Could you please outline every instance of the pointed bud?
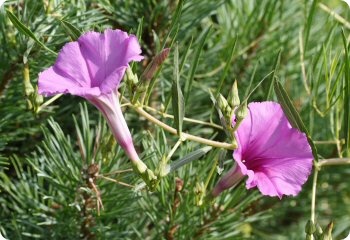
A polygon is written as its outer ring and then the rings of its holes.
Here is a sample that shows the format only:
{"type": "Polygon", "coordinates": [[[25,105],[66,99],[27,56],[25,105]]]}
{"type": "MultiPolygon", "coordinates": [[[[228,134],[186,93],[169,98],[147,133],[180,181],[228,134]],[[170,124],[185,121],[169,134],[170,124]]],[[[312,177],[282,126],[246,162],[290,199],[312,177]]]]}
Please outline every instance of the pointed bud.
{"type": "Polygon", "coordinates": [[[33,93],[34,95],[34,88],[31,83],[30,80],[29,70],[29,66],[27,62],[25,65],[24,63],[23,76],[24,89],[25,95],[26,97],[30,97],[33,93]]]}
{"type": "Polygon", "coordinates": [[[327,226],[323,233],[321,237],[322,240],[332,240],[332,234],[333,226],[333,222],[330,222],[327,226]]]}
{"type": "Polygon", "coordinates": [[[35,92],[30,96],[30,100],[33,107],[33,109],[34,113],[38,113],[40,111],[40,107],[44,101],[44,100],[43,96],[38,93],[38,86],[36,86],[35,92]]]}
{"type": "Polygon", "coordinates": [[[228,100],[228,102],[232,109],[234,109],[240,105],[240,101],[238,92],[237,81],[235,81],[234,84],[233,84],[227,100],[228,100]]]}
{"type": "Polygon", "coordinates": [[[315,226],[316,227],[316,231],[315,231],[314,235],[316,235],[316,237],[321,237],[323,232],[323,231],[319,224],[317,222],[315,226]]]}
{"type": "Polygon", "coordinates": [[[159,68],[167,58],[170,52],[170,48],[165,48],[153,58],[150,64],[148,64],[148,65],[143,73],[142,72],[141,78],[147,80],[148,80],[152,79],[154,75],[159,68]]]}
{"type": "Polygon", "coordinates": [[[132,71],[130,67],[127,67],[126,72],[126,79],[129,84],[131,84],[131,86],[135,86],[138,82],[138,78],[137,75],[135,75],[132,71]]]}
{"type": "Polygon", "coordinates": [[[35,102],[37,106],[40,106],[44,101],[44,100],[43,96],[38,93],[38,87],[36,87],[35,92],[35,102]]]}
{"type": "Polygon", "coordinates": [[[314,224],[312,220],[308,220],[308,222],[306,224],[305,229],[305,233],[309,234],[307,235],[312,235],[316,230],[315,224],[314,224]]]}
{"type": "Polygon", "coordinates": [[[222,113],[225,117],[229,115],[231,112],[231,108],[228,103],[224,96],[221,94],[220,94],[217,100],[218,106],[222,113]]]}
{"type": "Polygon", "coordinates": [[[34,107],[33,106],[30,100],[28,99],[26,99],[27,107],[28,110],[30,110],[34,107]]]}
{"type": "Polygon", "coordinates": [[[235,132],[238,128],[240,124],[247,114],[248,113],[247,102],[243,102],[235,111],[232,111],[231,116],[232,116],[231,119],[234,119],[235,117],[235,121],[234,126],[232,132],[235,132]]]}
{"type": "Polygon", "coordinates": [[[244,119],[248,112],[247,103],[248,102],[246,102],[242,103],[236,110],[235,112],[236,117],[236,121],[239,122],[240,122],[244,119]]]}

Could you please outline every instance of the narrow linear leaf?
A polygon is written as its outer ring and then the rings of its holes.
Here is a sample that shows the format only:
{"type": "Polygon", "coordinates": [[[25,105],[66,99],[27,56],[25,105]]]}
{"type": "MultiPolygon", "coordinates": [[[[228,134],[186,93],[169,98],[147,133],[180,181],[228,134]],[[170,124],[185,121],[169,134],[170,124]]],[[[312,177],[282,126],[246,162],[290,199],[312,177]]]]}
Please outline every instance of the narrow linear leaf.
{"type": "Polygon", "coordinates": [[[307,49],[307,45],[309,40],[310,30],[311,30],[311,26],[315,12],[317,5],[319,1],[320,0],[313,0],[312,4],[311,5],[309,13],[308,11],[306,26],[304,32],[305,30],[304,36],[305,34],[304,45],[304,49],[307,49]]]}
{"type": "Polygon", "coordinates": [[[8,167],[10,164],[8,160],[9,159],[1,156],[0,157],[0,171],[3,170],[8,170],[8,167]]]}
{"type": "Polygon", "coordinates": [[[350,156],[350,74],[349,70],[350,72],[349,66],[350,68],[349,59],[349,53],[348,48],[347,39],[345,35],[344,30],[342,30],[342,37],[344,46],[345,54],[344,58],[345,62],[344,77],[344,125],[345,148],[345,152],[346,156],[350,156]]]}
{"type": "Polygon", "coordinates": [[[191,40],[186,49],[182,54],[182,58],[181,63],[179,68],[179,72],[181,73],[186,61],[189,54],[189,49],[191,48],[193,41],[193,37],[191,37],[191,40]]]}
{"type": "Polygon", "coordinates": [[[184,1],[182,0],[180,0],[178,3],[176,10],[172,19],[171,24],[169,28],[169,30],[167,34],[164,39],[164,41],[162,45],[162,49],[164,49],[167,43],[167,41],[169,37],[174,30],[174,29],[176,30],[175,26],[177,26],[179,22],[182,12],[184,1]]]}
{"type": "Polygon", "coordinates": [[[275,81],[274,84],[274,90],[277,96],[278,100],[281,105],[283,110],[292,126],[293,127],[303,132],[307,135],[308,141],[311,147],[313,154],[315,160],[318,160],[318,156],[316,147],[311,138],[306,127],[305,126],[299,114],[293,105],[291,100],[282,85],[279,81],[275,81]]]}
{"type": "Polygon", "coordinates": [[[229,68],[232,67],[232,64],[231,64],[233,57],[237,40],[237,36],[234,40],[230,45],[229,50],[225,63],[225,67],[220,79],[219,84],[217,90],[216,98],[218,97],[221,91],[223,84],[228,72],[229,68]]]}
{"type": "MultiPolygon", "coordinates": [[[[250,97],[258,88],[272,73],[273,75],[273,71],[269,72],[267,75],[266,74],[263,78],[259,83],[255,85],[255,87],[251,90],[250,91],[251,85],[250,83],[249,87],[246,92],[247,92],[245,97],[243,101],[240,102],[244,103],[242,102],[248,102],[248,101],[250,97]]],[[[254,80],[253,76],[250,81],[252,82],[254,80]]],[[[253,74],[255,75],[255,69],[253,74]]]]}
{"type": "Polygon", "coordinates": [[[176,45],[174,55],[174,74],[172,88],[172,105],[174,113],[174,120],[175,126],[177,130],[178,135],[180,135],[182,131],[182,127],[184,115],[184,110],[185,108],[183,96],[180,85],[179,80],[180,77],[179,72],[179,58],[178,45],[176,45]]]}
{"type": "Polygon", "coordinates": [[[144,21],[144,17],[141,17],[141,19],[138,25],[136,33],[136,36],[139,40],[141,44],[142,39],[141,35],[142,36],[144,21]]]}
{"type": "Polygon", "coordinates": [[[284,111],[289,121],[293,127],[298,129],[303,132],[307,132],[307,130],[298,113],[294,107],[287,93],[279,81],[275,81],[274,85],[274,89],[278,99],[279,103],[281,104],[284,111]]]}
{"type": "Polygon", "coordinates": [[[185,96],[185,102],[187,103],[189,96],[189,94],[191,90],[194,77],[199,61],[199,58],[203,48],[205,42],[207,37],[208,36],[211,29],[211,27],[210,27],[206,29],[199,42],[199,44],[195,52],[194,58],[190,69],[190,74],[185,84],[185,92],[184,90],[185,96]]]}
{"type": "Polygon", "coordinates": [[[172,172],[189,163],[200,158],[212,149],[212,147],[211,146],[207,146],[200,149],[194,151],[182,158],[170,164],[170,172],[172,172]]]}
{"type": "MultiPolygon", "coordinates": [[[[162,44],[162,45],[161,49],[165,49],[165,47],[168,43],[168,39],[172,34],[171,39],[172,37],[170,45],[167,46],[170,48],[172,48],[172,44],[173,44],[176,38],[179,28],[179,21],[182,13],[183,3],[184,5],[184,0],[180,0],[177,5],[176,10],[173,17],[172,18],[171,24],[168,31],[166,36],[164,37],[164,41],[162,44]]],[[[158,72],[157,72],[154,78],[150,81],[149,86],[147,89],[146,98],[145,103],[147,104],[155,86],[157,81],[156,82],[157,73],[160,73],[158,72]]]]}
{"type": "Polygon", "coordinates": [[[20,32],[28,37],[32,38],[37,44],[44,48],[51,53],[55,55],[58,55],[54,51],[50,49],[37,38],[32,31],[25,26],[13,13],[8,10],[6,10],[8,16],[10,20],[17,29],[20,32]]]}
{"type": "Polygon", "coordinates": [[[68,21],[61,19],[60,21],[62,26],[66,32],[70,37],[72,41],[75,41],[81,36],[82,32],[80,30],[70,23],[68,21]]]}
{"type": "Polygon", "coordinates": [[[270,80],[269,84],[269,88],[267,89],[269,89],[265,97],[265,98],[267,101],[270,97],[272,93],[273,88],[275,79],[276,77],[280,62],[281,55],[282,49],[280,49],[275,60],[273,73],[270,80]]]}

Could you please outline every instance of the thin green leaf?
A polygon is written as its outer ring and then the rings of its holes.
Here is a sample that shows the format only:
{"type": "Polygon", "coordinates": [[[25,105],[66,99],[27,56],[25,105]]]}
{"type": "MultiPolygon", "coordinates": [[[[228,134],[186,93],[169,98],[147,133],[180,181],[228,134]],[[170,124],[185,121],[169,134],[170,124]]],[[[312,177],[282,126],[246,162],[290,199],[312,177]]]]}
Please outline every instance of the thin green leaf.
{"type": "Polygon", "coordinates": [[[282,85],[279,81],[275,81],[274,84],[274,89],[277,96],[278,100],[281,105],[283,110],[287,117],[291,125],[295,128],[306,134],[314,156],[315,160],[318,160],[317,150],[316,147],[311,138],[306,127],[297,111],[293,105],[291,100],[282,85]]]}
{"type": "Polygon", "coordinates": [[[142,34],[144,21],[144,17],[142,17],[139,23],[137,28],[136,35],[140,42],[141,44],[142,39],[141,35],[142,37],[142,34]]]}
{"type": "MultiPolygon", "coordinates": [[[[242,100],[242,104],[244,102],[248,102],[248,101],[250,97],[263,82],[272,74],[273,74],[273,71],[270,72],[266,75],[264,77],[251,91],[247,94],[246,95],[243,101],[242,100]]],[[[251,78],[251,80],[252,82],[254,78],[251,78]]],[[[249,88],[250,90],[251,86],[249,86],[249,88]]],[[[255,76],[255,73],[254,74],[255,76]]]]}
{"type": "Polygon", "coordinates": [[[216,98],[218,97],[221,91],[223,84],[228,72],[229,68],[232,67],[231,61],[232,63],[233,55],[234,53],[237,40],[237,36],[234,41],[230,44],[229,50],[225,63],[225,67],[220,79],[219,84],[217,89],[216,98]]]}
{"type": "Polygon", "coordinates": [[[345,35],[344,30],[342,30],[342,36],[344,47],[345,53],[344,60],[345,62],[344,77],[344,126],[345,147],[345,152],[346,156],[350,156],[350,74],[349,70],[350,72],[349,66],[350,68],[349,59],[349,55],[348,48],[347,39],[345,35]]]}
{"type": "Polygon", "coordinates": [[[184,90],[185,98],[185,102],[187,103],[189,96],[189,94],[191,90],[194,77],[199,61],[199,58],[203,48],[205,42],[207,37],[208,36],[211,29],[211,27],[208,27],[205,31],[201,38],[199,42],[199,44],[196,50],[193,61],[191,65],[190,74],[185,84],[185,92],[184,90]]]}
{"type": "MultiPolygon", "coordinates": [[[[173,17],[172,18],[171,24],[168,31],[166,36],[164,37],[164,41],[161,48],[163,50],[168,43],[168,39],[173,32],[171,43],[168,46],[168,48],[172,49],[172,44],[173,44],[176,38],[179,28],[179,22],[182,12],[183,5],[184,1],[182,0],[180,0],[178,4],[177,5],[176,10],[173,17]]],[[[149,86],[147,89],[145,104],[148,104],[150,97],[156,84],[157,76],[159,72],[157,72],[154,78],[150,81],[149,86]]]]}
{"type": "Polygon", "coordinates": [[[269,89],[265,97],[266,100],[269,100],[272,93],[273,88],[275,79],[276,77],[280,62],[281,55],[282,49],[280,49],[275,60],[273,73],[270,80],[269,84],[269,88],[267,89],[269,89]]]}
{"type": "Polygon", "coordinates": [[[68,21],[61,19],[60,21],[62,26],[66,32],[70,37],[72,41],[75,41],[81,36],[82,32],[80,30],[70,23],[68,21]]]}
{"type": "Polygon", "coordinates": [[[307,49],[307,44],[308,44],[310,32],[313,19],[316,8],[319,1],[320,0],[313,0],[312,5],[311,3],[310,11],[309,11],[306,24],[305,29],[304,49],[307,49]]]}
{"type": "Polygon", "coordinates": [[[178,135],[180,135],[182,131],[182,127],[184,115],[185,108],[183,96],[180,85],[179,80],[180,77],[179,72],[179,56],[178,45],[176,45],[174,53],[174,74],[172,88],[172,105],[174,113],[174,121],[177,131],[178,135]]]}
{"type": "MultiPolygon", "coordinates": [[[[173,15],[172,21],[166,36],[162,45],[162,49],[164,49],[167,43],[167,41],[169,37],[174,30],[174,28],[174,27],[178,25],[180,19],[181,13],[182,15],[182,10],[184,2],[183,0],[180,0],[177,6],[174,16],[173,15]]],[[[175,29],[179,29],[177,28],[175,28],[175,29]]]]}
{"type": "Polygon", "coordinates": [[[32,38],[37,44],[44,48],[51,53],[55,55],[58,55],[54,51],[50,49],[35,36],[33,32],[24,25],[13,13],[8,10],[6,10],[7,14],[9,18],[13,24],[17,29],[20,32],[28,37],[32,38]]]}
{"type": "Polygon", "coordinates": [[[274,85],[274,89],[277,96],[278,100],[282,106],[283,109],[290,123],[293,127],[298,129],[303,132],[307,132],[307,130],[298,113],[294,107],[287,93],[279,81],[275,81],[274,85]]]}
{"type": "MultiPolygon", "coordinates": [[[[190,42],[187,47],[184,53],[182,53],[182,58],[179,68],[179,74],[181,75],[183,67],[184,67],[185,63],[190,51],[188,50],[191,48],[193,40],[193,37],[192,37],[190,42]]],[[[164,106],[165,104],[164,112],[166,112],[170,104],[171,96],[170,94],[166,100],[164,106]]]]}
{"type": "Polygon", "coordinates": [[[172,172],[178,169],[184,165],[189,163],[200,158],[212,149],[212,147],[208,146],[207,146],[200,149],[194,151],[182,158],[170,164],[170,172],[172,172]]]}
{"type": "Polygon", "coordinates": [[[182,55],[183,55],[179,69],[180,74],[181,73],[185,63],[189,54],[188,54],[193,42],[193,37],[192,37],[190,42],[182,55]]]}
{"type": "Polygon", "coordinates": [[[10,164],[8,160],[8,158],[2,157],[0,155],[0,170],[4,169],[7,170],[8,170],[8,167],[10,164]]]}

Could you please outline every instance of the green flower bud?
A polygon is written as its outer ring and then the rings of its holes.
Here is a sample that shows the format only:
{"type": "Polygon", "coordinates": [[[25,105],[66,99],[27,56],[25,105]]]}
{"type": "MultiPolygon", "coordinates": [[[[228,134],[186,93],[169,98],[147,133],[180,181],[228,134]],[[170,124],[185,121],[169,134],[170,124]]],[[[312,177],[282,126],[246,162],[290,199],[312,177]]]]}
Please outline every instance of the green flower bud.
{"type": "Polygon", "coordinates": [[[241,121],[244,119],[248,112],[247,104],[245,101],[243,104],[239,106],[236,110],[236,120],[240,122],[241,121]]]}
{"type": "Polygon", "coordinates": [[[230,105],[232,109],[234,109],[240,105],[240,101],[238,91],[237,85],[237,81],[235,81],[234,84],[233,84],[227,100],[230,105]]]}
{"type": "Polygon", "coordinates": [[[129,66],[126,70],[126,79],[128,82],[129,83],[133,86],[137,84],[138,83],[138,79],[137,75],[135,75],[132,71],[130,67],[129,66]]]}
{"type": "Polygon", "coordinates": [[[324,240],[332,240],[332,234],[333,226],[333,222],[330,222],[327,226],[322,235],[321,234],[321,239],[324,240]]]}
{"type": "Polygon", "coordinates": [[[38,93],[38,87],[36,87],[35,91],[30,97],[31,105],[32,103],[34,113],[38,113],[40,111],[40,107],[44,101],[44,100],[43,96],[38,93]]]}
{"type": "Polygon", "coordinates": [[[316,230],[315,224],[314,224],[312,220],[308,220],[308,222],[306,224],[305,229],[305,233],[309,234],[307,235],[312,235],[316,230]]]}
{"type": "Polygon", "coordinates": [[[44,100],[43,96],[38,93],[38,89],[36,87],[35,96],[35,102],[39,107],[44,101],[44,100]]]}
{"type": "Polygon", "coordinates": [[[217,102],[218,106],[222,113],[225,117],[230,115],[232,110],[224,96],[220,94],[217,100],[217,102]]]}
{"type": "Polygon", "coordinates": [[[315,228],[316,226],[316,230],[314,234],[315,235],[317,236],[315,237],[321,237],[321,236],[323,232],[323,231],[319,224],[317,222],[316,224],[315,228]]]}
{"type": "Polygon", "coordinates": [[[305,239],[308,240],[312,240],[313,239],[312,235],[307,234],[305,239]]]}
{"type": "Polygon", "coordinates": [[[29,66],[27,63],[24,65],[23,74],[23,78],[24,88],[25,96],[28,97],[30,97],[33,93],[34,95],[34,88],[31,83],[30,80],[29,70],[29,66]]]}

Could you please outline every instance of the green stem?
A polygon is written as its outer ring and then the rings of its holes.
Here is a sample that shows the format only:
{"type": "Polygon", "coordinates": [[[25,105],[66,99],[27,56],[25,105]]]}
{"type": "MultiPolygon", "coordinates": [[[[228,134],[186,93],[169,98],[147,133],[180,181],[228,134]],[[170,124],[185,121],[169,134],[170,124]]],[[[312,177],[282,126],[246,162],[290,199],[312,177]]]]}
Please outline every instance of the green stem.
{"type": "Polygon", "coordinates": [[[326,145],[330,144],[328,145],[335,144],[335,145],[338,144],[338,142],[341,142],[342,144],[342,141],[336,140],[327,140],[329,141],[325,140],[327,141],[314,141],[314,144],[319,145],[326,145]]]}
{"type": "Polygon", "coordinates": [[[318,6],[319,7],[326,12],[336,20],[344,26],[349,29],[350,29],[350,23],[344,18],[335,12],[330,9],[329,7],[322,3],[319,3],[318,6]]]}
{"type": "Polygon", "coordinates": [[[212,167],[208,177],[205,183],[205,188],[206,190],[212,177],[216,169],[218,162],[218,160],[216,160],[212,167]]]}
{"type": "Polygon", "coordinates": [[[64,94],[58,94],[56,95],[48,100],[48,101],[45,102],[39,107],[38,112],[44,108],[52,103],[63,95],[64,94]]]}
{"type": "MultiPolygon", "coordinates": [[[[227,143],[223,142],[219,142],[203,138],[186,133],[181,133],[181,137],[183,141],[185,140],[189,140],[193,141],[218,148],[222,148],[230,150],[234,150],[238,147],[234,144],[227,143]]],[[[160,121],[148,113],[140,107],[136,106],[133,105],[132,108],[137,112],[148,120],[164,129],[165,130],[175,135],[178,135],[176,129],[171,127],[168,125],[160,121]]]]}
{"type": "Polygon", "coordinates": [[[182,142],[182,141],[183,140],[179,139],[171,150],[166,158],[166,161],[167,163],[175,152],[182,142]]]}
{"type": "MultiPolygon", "coordinates": [[[[208,126],[222,130],[223,130],[223,127],[217,124],[203,121],[189,118],[185,117],[184,116],[184,121],[191,122],[191,123],[195,123],[208,126]]],[[[150,111],[155,112],[161,115],[162,117],[169,118],[173,119],[174,117],[174,116],[160,111],[148,106],[142,106],[146,109],[150,111]]]]}
{"type": "Polygon", "coordinates": [[[314,224],[315,222],[315,215],[316,199],[317,182],[318,174],[319,170],[317,165],[316,164],[313,178],[312,191],[311,208],[311,220],[314,224]]]}
{"type": "Polygon", "coordinates": [[[332,159],[327,159],[319,161],[318,164],[319,167],[325,166],[329,166],[342,165],[350,164],[350,158],[330,158],[332,159]]]}

